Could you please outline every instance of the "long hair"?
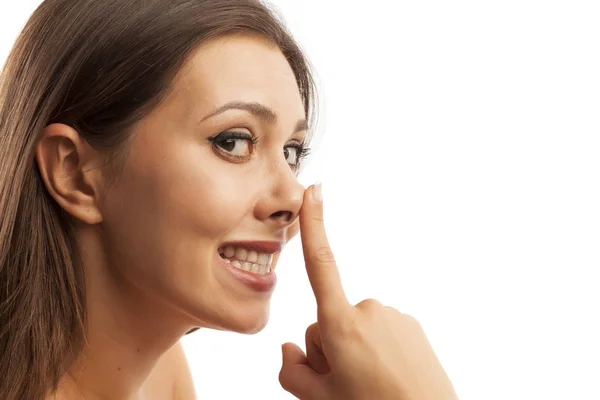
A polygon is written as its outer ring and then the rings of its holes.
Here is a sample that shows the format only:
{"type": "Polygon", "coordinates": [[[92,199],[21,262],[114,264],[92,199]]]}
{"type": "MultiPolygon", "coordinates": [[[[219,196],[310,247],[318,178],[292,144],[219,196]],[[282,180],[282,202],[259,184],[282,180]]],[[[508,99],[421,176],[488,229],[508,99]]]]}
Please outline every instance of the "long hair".
{"type": "Polygon", "coordinates": [[[313,120],[315,87],[307,60],[278,15],[259,0],[45,0],[35,11],[18,37],[0,75],[0,400],[40,399],[54,391],[83,349],[86,336],[86,321],[84,274],[67,215],[48,193],[40,176],[34,153],[42,130],[51,123],[62,123],[73,127],[93,147],[105,152],[111,176],[117,174],[122,165],[134,125],[156,108],[172,89],[179,72],[196,47],[208,40],[228,34],[249,33],[260,35],[279,48],[288,61],[295,75],[308,119],[313,120]]]}

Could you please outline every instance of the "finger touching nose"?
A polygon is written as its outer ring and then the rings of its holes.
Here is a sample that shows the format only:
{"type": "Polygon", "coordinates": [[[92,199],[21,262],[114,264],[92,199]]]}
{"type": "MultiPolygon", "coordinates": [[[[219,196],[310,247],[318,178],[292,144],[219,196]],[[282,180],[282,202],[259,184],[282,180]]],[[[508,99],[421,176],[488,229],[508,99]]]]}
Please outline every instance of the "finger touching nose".
{"type": "MultiPolygon", "coordinates": [[[[273,182],[262,195],[256,206],[255,211],[256,217],[261,220],[265,221],[279,229],[283,229],[295,224],[297,225],[297,220],[302,206],[305,189],[297,180],[290,170],[289,173],[278,177],[277,181],[273,182]]],[[[296,235],[298,228],[294,228],[297,230],[292,234],[296,235]]],[[[293,232],[287,232],[289,236],[293,232]]]]}
{"type": "Polygon", "coordinates": [[[318,308],[323,312],[329,313],[334,316],[349,306],[342,284],[340,274],[331,249],[325,230],[323,215],[323,204],[321,192],[321,185],[317,184],[306,191],[305,197],[300,216],[300,223],[302,243],[306,269],[317,303],[318,308]]]}

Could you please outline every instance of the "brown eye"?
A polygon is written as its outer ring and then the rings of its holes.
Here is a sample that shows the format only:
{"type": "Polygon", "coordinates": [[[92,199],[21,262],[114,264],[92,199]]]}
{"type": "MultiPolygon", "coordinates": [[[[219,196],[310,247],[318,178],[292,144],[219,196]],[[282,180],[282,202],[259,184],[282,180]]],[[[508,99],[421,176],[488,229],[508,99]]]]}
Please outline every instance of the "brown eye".
{"type": "Polygon", "coordinates": [[[244,157],[250,154],[251,150],[249,141],[245,139],[226,139],[221,142],[216,143],[219,147],[235,156],[244,157]]]}
{"type": "Polygon", "coordinates": [[[250,134],[238,132],[223,132],[218,135],[209,139],[218,150],[223,153],[227,153],[237,159],[245,159],[252,154],[253,146],[255,139],[250,134]]]}
{"type": "Polygon", "coordinates": [[[284,148],[284,155],[288,164],[294,166],[298,163],[299,159],[298,154],[298,148],[289,146],[284,148]]]}
{"type": "Polygon", "coordinates": [[[285,146],[283,150],[285,159],[288,164],[293,169],[298,169],[300,165],[302,160],[310,153],[310,149],[306,147],[304,143],[296,143],[285,146]]]}

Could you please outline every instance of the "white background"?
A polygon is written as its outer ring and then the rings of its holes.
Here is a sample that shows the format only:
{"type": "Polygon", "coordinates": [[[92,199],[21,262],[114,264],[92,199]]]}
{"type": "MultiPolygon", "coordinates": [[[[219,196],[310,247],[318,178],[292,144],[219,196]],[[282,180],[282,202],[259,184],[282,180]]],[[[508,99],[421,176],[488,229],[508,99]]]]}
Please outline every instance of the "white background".
{"type": "MultiPolygon", "coordinates": [[[[600,399],[600,292],[597,274],[600,264],[600,13],[595,1],[382,1],[274,0],[317,70],[321,91],[320,133],[322,141],[302,181],[323,180],[327,227],[348,296],[354,303],[371,296],[419,318],[438,355],[454,383],[461,400],[600,399]]],[[[315,320],[315,304],[303,267],[300,244],[296,238],[282,258],[269,326],[255,337],[201,330],[183,340],[201,399],[292,399],[279,385],[280,343],[292,340],[304,346],[304,329],[315,320]]],[[[19,31],[39,0],[18,0],[0,4],[0,56],[4,61],[19,31]]]]}

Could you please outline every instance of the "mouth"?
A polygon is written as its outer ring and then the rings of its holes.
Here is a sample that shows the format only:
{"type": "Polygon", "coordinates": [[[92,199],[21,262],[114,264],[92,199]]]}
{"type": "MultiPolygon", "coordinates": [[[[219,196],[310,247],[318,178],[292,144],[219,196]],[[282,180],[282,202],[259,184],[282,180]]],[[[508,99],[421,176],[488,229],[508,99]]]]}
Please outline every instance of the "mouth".
{"type": "Polygon", "coordinates": [[[282,247],[282,243],[278,242],[255,241],[249,242],[229,242],[221,245],[218,250],[220,257],[226,262],[239,269],[258,275],[270,275],[273,271],[272,264],[273,256],[281,251],[282,247]]]}

